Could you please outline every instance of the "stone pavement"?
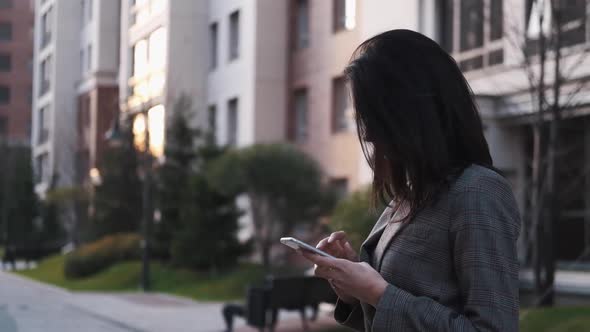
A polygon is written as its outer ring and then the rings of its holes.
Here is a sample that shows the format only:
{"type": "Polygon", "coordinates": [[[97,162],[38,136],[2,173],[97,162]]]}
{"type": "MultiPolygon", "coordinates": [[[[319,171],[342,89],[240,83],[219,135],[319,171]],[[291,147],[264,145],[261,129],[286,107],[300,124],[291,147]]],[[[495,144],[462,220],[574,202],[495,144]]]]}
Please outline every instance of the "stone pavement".
{"type": "MultiPolygon", "coordinates": [[[[27,279],[10,273],[0,272],[0,331],[5,332],[108,332],[218,332],[223,331],[224,326],[221,314],[222,303],[198,302],[183,298],[163,294],[121,293],[86,293],[70,292],[60,288],[27,279]]],[[[279,325],[276,331],[302,331],[297,313],[281,312],[279,325]]],[[[311,326],[315,329],[333,325],[331,318],[325,317],[311,326]]],[[[245,328],[243,320],[237,319],[235,323],[236,331],[249,332],[254,330],[245,328]]]]}
{"type": "MultiPolygon", "coordinates": [[[[319,317],[317,321],[309,323],[309,331],[324,331],[329,329],[333,329],[337,327],[337,325],[331,315],[324,315],[319,317]]],[[[297,332],[304,331],[300,320],[293,317],[288,319],[280,320],[276,330],[278,332],[297,332]]],[[[235,328],[235,332],[258,332],[258,329],[246,327],[235,328]]],[[[344,328],[341,329],[344,331],[349,331],[344,328]]]]}

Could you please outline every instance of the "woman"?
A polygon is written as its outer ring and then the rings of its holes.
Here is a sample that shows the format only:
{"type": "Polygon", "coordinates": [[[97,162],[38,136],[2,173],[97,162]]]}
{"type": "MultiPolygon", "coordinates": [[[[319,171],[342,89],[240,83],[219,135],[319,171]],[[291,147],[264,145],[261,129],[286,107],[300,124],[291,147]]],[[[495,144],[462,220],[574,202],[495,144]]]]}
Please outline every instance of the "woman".
{"type": "Polygon", "coordinates": [[[346,71],[351,87],[359,138],[374,173],[373,188],[375,198],[390,202],[363,245],[359,256],[348,242],[344,232],[337,232],[322,240],[317,247],[339,258],[331,259],[308,253],[302,254],[317,265],[316,274],[328,280],[339,297],[335,312],[336,321],[360,331],[518,331],[518,267],[516,243],[520,228],[519,213],[509,183],[494,170],[478,112],[469,87],[453,59],[433,41],[418,33],[405,30],[392,30],[371,38],[360,45],[346,71]]]}

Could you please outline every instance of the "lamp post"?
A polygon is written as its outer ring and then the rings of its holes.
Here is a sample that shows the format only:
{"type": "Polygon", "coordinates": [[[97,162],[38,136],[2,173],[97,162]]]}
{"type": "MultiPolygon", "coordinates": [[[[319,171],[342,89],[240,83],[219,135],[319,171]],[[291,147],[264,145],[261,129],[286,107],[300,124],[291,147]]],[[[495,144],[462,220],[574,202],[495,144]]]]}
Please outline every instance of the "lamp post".
{"type": "MultiPolygon", "coordinates": [[[[137,117],[143,117],[144,124],[143,131],[143,146],[134,145],[138,151],[140,158],[139,173],[140,177],[143,181],[142,190],[142,202],[141,239],[142,265],[140,286],[143,291],[150,291],[150,242],[151,226],[153,217],[151,196],[153,159],[150,150],[148,116],[148,109],[142,108],[136,113],[134,123],[133,133],[134,137],[140,133],[136,133],[136,125],[137,117]]],[[[120,129],[119,116],[117,115],[114,120],[112,128],[106,133],[105,137],[111,147],[120,147],[127,143],[123,134],[120,129]]]]}

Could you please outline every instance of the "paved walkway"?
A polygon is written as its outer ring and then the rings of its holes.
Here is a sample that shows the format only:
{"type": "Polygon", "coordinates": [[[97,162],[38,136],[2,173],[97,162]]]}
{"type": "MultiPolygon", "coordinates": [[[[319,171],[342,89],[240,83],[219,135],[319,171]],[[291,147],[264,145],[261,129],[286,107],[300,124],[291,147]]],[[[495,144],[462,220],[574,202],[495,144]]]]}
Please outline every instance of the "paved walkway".
{"type": "MultiPolygon", "coordinates": [[[[557,292],[565,294],[590,295],[590,272],[557,270],[555,274],[555,288],[557,292]]],[[[534,277],[532,269],[521,269],[520,274],[521,288],[526,289],[532,289],[534,277]]]]}
{"type": "MultiPolygon", "coordinates": [[[[162,294],[120,293],[115,294],[105,293],[86,293],[70,292],[60,288],[38,282],[6,272],[0,272],[0,331],[5,332],[134,332],[221,332],[224,328],[221,312],[222,303],[198,302],[183,298],[162,294]]],[[[277,331],[302,331],[297,313],[280,313],[280,321],[277,331]]],[[[324,317],[312,325],[313,330],[334,325],[332,318],[324,317]]],[[[238,318],[235,323],[236,331],[245,332],[255,331],[244,327],[244,321],[238,318]]]]}

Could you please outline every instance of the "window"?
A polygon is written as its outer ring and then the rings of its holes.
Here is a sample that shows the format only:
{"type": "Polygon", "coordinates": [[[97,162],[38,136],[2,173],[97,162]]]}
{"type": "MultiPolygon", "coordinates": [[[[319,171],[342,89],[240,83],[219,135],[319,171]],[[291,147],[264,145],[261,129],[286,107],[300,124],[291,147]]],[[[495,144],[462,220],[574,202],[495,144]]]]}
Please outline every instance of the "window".
{"type": "Polygon", "coordinates": [[[239,11],[235,11],[230,15],[229,36],[229,61],[239,58],[240,38],[239,33],[240,33],[239,29],[240,21],[239,11]]]}
{"type": "Polygon", "coordinates": [[[84,74],[86,70],[86,66],[85,63],[86,59],[85,54],[85,50],[83,47],[80,51],[80,69],[82,74],[84,74]]]}
{"type": "Polygon", "coordinates": [[[0,116],[0,139],[3,139],[7,138],[8,134],[8,119],[4,116],[0,116]]]}
{"type": "Polygon", "coordinates": [[[310,40],[309,31],[309,0],[297,0],[296,5],[296,27],[295,48],[299,49],[308,48],[310,40]]]}
{"type": "Polygon", "coordinates": [[[461,25],[460,46],[460,51],[466,51],[483,46],[483,42],[484,8],[483,4],[484,0],[462,0],[460,4],[460,21],[461,25]]]}
{"type": "Polygon", "coordinates": [[[52,60],[51,56],[49,56],[41,62],[40,77],[41,77],[40,82],[39,92],[40,96],[44,95],[51,87],[51,75],[52,67],[51,69],[52,64],[52,60]]]}
{"type": "Polygon", "coordinates": [[[92,20],[93,10],[93,0],[82,0],[82,16],[81,14],[83,24],[85,24],[91,21],[92,20]]]}
{"type": "Polygon", "coordinates": [[[13,0],[0,0],[0,9],[9,9],[13,7],[13,0]]]}
{"type": "Polygon", "coordinates": [[[90,43],[87,47],[86,56],[86,72],[90,72],[92,68],[92,59],[93,61],[92,52],[92,46],[90,43]]]}
{"type": "Polygon", "coordinates": [[[307,89],[303,88],[295,91],[294,96],[294,104],[295,126],[295,140],[298,142],[306,142],[308,135],[308,96],[307,89]]]}
{"type": "Polygon", "coordinates": [[[0,54],[0,72],[9,72],[11,69],[11,58],[10,54],[8,54],[2,53],[4,54],[0,54]]]}
{"type": "Polygon", "coordinates": [[[211,70],[215,69],[217,67],[218,49],[218,24],[216,23],[211,23],[209,29],[209,41],[210,53],[209,66],[211,70]]]}
{"type": "Polygon", "coordinates": [[[164,12],[168,0],[132,0],[132,6],[130,9],[131,16],[130,21],[132,25],[139,24],[149,21],[149,18],[160,14],[164,12]]]}
{"type": "Polygon", "coordinates": [[[150,34],[149,40],[148,51],[149,85],[149,95],[153,97],[161,95],[164,88],[165,82],[164,67],[165,69],[167,50],[167,37],[165,28],[159,28],[150,34]]]}
{"type": "Polygon", "coordinates": [[[5,105],[10,103],[11,94],[11,90],[9,86],[1,85],[0,86],[0,105],[5,105]]]}
{"type": "Polygon", "coordinates": [[[45,47],[51,40],[52,32],[53,16],[53,12],[52,8],[50,8],[42,15],[41,22],[41,43],[42,47],[45,47]]]}
{"type": "Polygon", "coordinates": [[[345,80],[343,77],[333,79],[332,84],[332,92],[333,126],[333,131],[338,132],[349,131],[352,127],[352,111],[350,107],[349,98],[345,80]]]}
{"type": "Polygon", "coordinates": [[[214,142],[216,137],[217,117],[217,113],[216,106],[211,104],[208,108],[208,122],[210,133],[212,135],[214,142]]]}
{"type": "Polygon", "coordinates": [[[47,129],[48,124],[49,110],[49,106],[45,106],[39,110],[38,119],[38,133],[37,142],[38,144],[42,144],[47,141],[49,134],[48,127],[47,129]]]}
{"type": "Polygon", "coordinates": [[[133,48],[133,77],[139,78],[147,74],[148,70],[148,44],[147,40],[139,40],[133,48]]]}
{"type": "Polygon", "coordinates": [[[233,98],[228,103],[227,126],[227,144],[233,146],[237,146],[238,128],[238,98],[233,98]]]}
{"type": "Polygon", "coordinates": [[[491,24],[490,29],[490,39],[493,40],[501,39],[503,36],[503,0],[490,0],[490,20],[491,24]]]}
{"type": "Polygon", "coordinates": [[[165,68],[166,58],[166,53],[167,47],[166,42],[166,32],[165,28],[159,28],[150,34],[148,48],[149,46],[148,58],[149,66],[150,70],[156,70],[165,68]]]}
{"type": "Polygon", "coordinates": [[[145,39],[138,41],[133,48],[132,73],[133,97],[150,98],[161,95],[165,84],[165,79],[164,70],[167,59],[167,38],[166,29],[161,27],[151,33],[147,40],[145,39]]]}
{"type": "Polygon", "coordinates": [[[40,183],[48,179],[49,172],[48,167],[48,160],[49,158],[48,153],[44,153],[36,157],[35,164],[36,183],[40,183]]]}
{"type": "Polygon", "coordinates": [[[441,21],[442,41],[443,47],[453,55],[464,72],[475,70],[503,63],[504,59],[502,39],[504,33],[503,14],[503,0],[447,0],[442,3],[441,9],[444,15],[441,21]]]}
{"type": "Polygon", "coordinates": [[[11,41],[12,39],[12,25],[11,23],[3,22],[1,23],[0,24],[0,41],[11,41]]]}
{"type": "MultiPolygon", "coordinates": [[[[586,0],[553,0],[553,6],[557,6],[555,10],[560,12],[560,22],[562,34],[561,39],[562,46],[566,47],[586,42],[586,0]]],[[[527,22],[527,33],[532,40],[529,46],[532,47],[531,53],[538,52],[537,46],[538,35],[542,30],[538,23],[539,17],[537,13],[538,9],[537,0],[527,0],[526,16],[527,22]]],[[[545,1],[546,8],[545,15],[551,16],[550,3],[545,1]]],[[[547,35],[549,24],[542,29],[547,35]]],[[[556,19],[551,17],[548,19],[556,19]]]]}
{"type": "Polygon", "coordinates": [[[356,0],[333,0],[333,31],[337,32],[345,30],[351,30],[355,28],[356,24],[356,0]]]}

